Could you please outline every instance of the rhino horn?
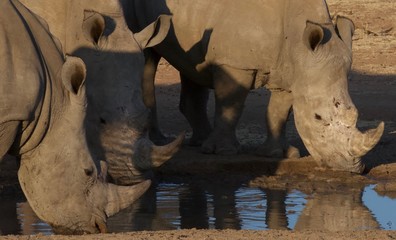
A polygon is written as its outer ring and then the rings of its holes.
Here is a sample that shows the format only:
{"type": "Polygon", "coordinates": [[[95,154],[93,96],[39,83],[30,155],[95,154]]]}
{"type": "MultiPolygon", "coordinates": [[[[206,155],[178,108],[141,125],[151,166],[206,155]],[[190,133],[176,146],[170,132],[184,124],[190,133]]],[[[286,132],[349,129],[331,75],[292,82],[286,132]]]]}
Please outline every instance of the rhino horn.
{"type": "Polygon", "coordinates": [[[358,132],[351,138],[350,143],[351,150],[349,152],[351,156],[360,157],[364,155],[369,151],[377,144],[381,137],[383,133],[384,129],[384,122],[381,122],[378,126],[377,128],[368,130],[366,132],[362,133],[358,132]]]}
{"type": "Polygon", "coordinates": [[[147,180],[132,186],[119,186],[112,184],[108,184],[108,188],[107,193],[108,201],[105,210],[106,215],[109,217],[115,214],[121,210],[129,206],[144,194],[151,185],[151,180],[147,180]]]}
{"type": "Polygon", "coordinates": [[[154,145],[153,144],[151,153],[152,165],[154,167],[158,167],[160,166],[168,160],[177,152],[181,145],[183,141],[185,136],[185,132],[182,132],[174,141],[164,146],[158,146],[154,145]]]}
{"type": "Polygon", "coordinates": [[[154,167],[159,167],[172,157],[179,149],[183,141],[185,136],[185,132],[182,132],[174,141],[166,145],[162,146],[157,146],[147,138],[140,138],[135,147],[135,156],[134,160],[135,166],[142,170],[150,170],[154,167]]]}

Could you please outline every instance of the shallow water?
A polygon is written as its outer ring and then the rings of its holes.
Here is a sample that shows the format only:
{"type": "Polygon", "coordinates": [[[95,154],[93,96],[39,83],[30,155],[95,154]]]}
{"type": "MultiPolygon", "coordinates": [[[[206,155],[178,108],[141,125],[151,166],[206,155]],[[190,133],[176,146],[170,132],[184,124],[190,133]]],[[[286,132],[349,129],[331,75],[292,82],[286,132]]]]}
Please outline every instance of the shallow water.
{"type": "MultiPolygon", "coordinates": [[[[205,229],[249,229],[256,230],[279,229],[292,229],[296,230],[311,229],[332,230],[330,231],[349,230],[376,229],[396,230],[396,201],[385,197],[378,196],[371,185],[359,191],[342,191],[318,193],[307,195],[295,190],[291,191],[251,188],[247,187],[212,186],[204,188],[194,184],[185,184],[161,183],[151,189],[133,206],[108,219],[109,232],[120,232],[142,230],[161,230],[190,228],[205,229]]],[[[37,218],[26,201],[21,199],[2,198],[0,202],[0,228],[1,234],[52,234],[51,228],[37,218]]]]}

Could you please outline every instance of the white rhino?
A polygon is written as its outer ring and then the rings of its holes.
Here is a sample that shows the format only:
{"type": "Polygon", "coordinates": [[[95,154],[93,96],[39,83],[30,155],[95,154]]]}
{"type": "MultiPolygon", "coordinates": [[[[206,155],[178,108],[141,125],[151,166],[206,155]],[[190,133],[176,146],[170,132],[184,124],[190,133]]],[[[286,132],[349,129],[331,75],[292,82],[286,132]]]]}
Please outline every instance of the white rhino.
{"type": "Polygon", "coordinates": [[[39,217],[50,224],[57,232],[76,233],[106,231],[106,218],[131,204],[146,191],[150,184],[149,180],[131,187],[119,186],[107,183],[98,177],[97,171],[87,145],[84,128],[84,121],[87,103],[85,91],[85,81],[86,71],[84,63],[79,58],[69,57],[65,58],[56,42],[52,37],[42,20],[37,17],[16,0],[1,0],[0,6],[0,160],[7,153],[20,157],[20,166],[18,172],[19,181],[23,191],[31,206],[39,217]]]}
{"type": "Polygon", "coordinates": [[[354,28],[352,21],[340,16],[334,26],[325,1],[321,0],[288,1],[284,0],[220,0],[216,1],[142,0],[125,1],[120,0],[123,4],[125,14],[132,31],[138,31],[162,14],[172,14],[172,24],[170,32],[164,41],[147,54],[143,92],[147,106],[152,109],[154,122],[151,127],[160,135],[157,127],[155,112],[154,77],[159,58],[163,57],[181,73],[181,93],[180,108],[193,129],[191,144],[202,144],[202,151],[208,153],[231,154],[237,153],[239,144],[235,134],[236,125],[242,111],[245,99],[250,89],[265,86],[272,92],[267,115],[268,137],[261,151],[264,155],[282,157],[299,156],[298,152],[285,141],[284,126],[292,106],[297,129],[304,143],[311,155],[325,166],[346,171],[361,172],[364,168],[360,158],[373,148],[382,135],[384,127],[383,122],[375,129],[362,133],[356,127],[358,112],[351,100],[348,91],[347,76],[351,66],[351,47],[354,28]],[[216,104],[214,127],[213,131],[207,117],[206,108],[208,93],[207,88],[214,88],[216,104]]]}
{"type": "Polygon", "coordinates": [[[143,76],[144,61],[143,49],[158,44],[167,34],[170,24],[170,16],[161,16],[139,33],[133,34],[127,27],[120,4],[117,0],[22,0],[21,2],[31,10],[46,20],[52,33],[60,40],[66,53],[80,57],[87,65],[87,89],[88,105],[86,126],[89,147],[95,158],[106,160],[108,164],[109,175],[115,183],[126,185],[141,181],[152,167],[158,167],[173,156],[184,139],[182,134],[174,142],[164,146],[155,146],[146,136],[146,126],[148,122],[148,110],[142,100],[141,83],[143,76]]]}

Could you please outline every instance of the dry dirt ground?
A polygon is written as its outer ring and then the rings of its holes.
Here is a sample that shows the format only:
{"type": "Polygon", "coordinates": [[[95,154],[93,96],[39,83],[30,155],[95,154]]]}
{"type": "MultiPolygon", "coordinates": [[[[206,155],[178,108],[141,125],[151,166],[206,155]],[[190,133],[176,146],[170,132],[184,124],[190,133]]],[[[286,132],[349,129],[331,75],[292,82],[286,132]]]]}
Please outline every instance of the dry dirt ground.
{"type": "MultiPolygon", "coordinates": [[[[234,157],[217,156],[200,154],[199,149],[184,146],[174,159],[156,171],[158,178],[168,179],[178,175],[187,177],[201,175],[221,181],[230,182],[243,182],[251,186],[266,187],[274,187],[284,189],[298,189],[304,192],[311,192],[322,188],[359,187],[368,183],[379,183],[377,189],[382,195],[394,196],[396,173],[396,35],[396,2],[392,0],[328,0],[329,8],[332,15],[338,14],[350,17],[355,23],[356,29],[353,45],[354,62],[349,84],[351,96],[360,113],[358,126],[363,129],[373,127],[381,121],[385,121],[386,129],[380,143],[364,159],[368,168],[365,176],[325,171],[320,171],[310,157],[298,159],[263,159],[252,154],[255,148],[265,140],[265,111],[270,93],[264,89],[255,90],[250,93],[245,105],[245,109],[237,130],[238,137],[242,144],[242,154],[234,157]]],[[[77,239],[261,239],[377,239],[396,238],[396,232],[386,231],[331,232],[321,231],[286,231],[270,230],[266,231],[198,230],[187,230],[151,232],[139,232],[120,234],[81,236],[77,239]]],[[[178,111],[179,79],[177,72],[165,62],[161,62],[157,78],[157,95],[161,129],[172,136],[186,129],[188,135],[191,131],[186,121],[178,111]]],[[[288,124],[288,135],[294,145],[304,149],[291,119],[288,124]]],[[[0,174],[0,182],[13,181],[3,170],[0,174]]],[[[75,237],[59,236],[50,236],[49,239],[72,239],[75,237]]],[[[45,236],[27,237],[18,238],[41,239],[45,236]]],[[[213,98],[211,100],[209,111],[213,112],[213,98]]]]}

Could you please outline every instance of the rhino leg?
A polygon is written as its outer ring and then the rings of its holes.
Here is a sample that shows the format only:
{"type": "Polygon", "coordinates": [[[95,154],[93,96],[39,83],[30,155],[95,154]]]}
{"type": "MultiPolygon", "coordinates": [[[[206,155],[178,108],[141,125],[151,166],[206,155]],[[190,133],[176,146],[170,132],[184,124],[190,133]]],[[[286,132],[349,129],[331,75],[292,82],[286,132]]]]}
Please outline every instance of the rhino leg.
{"type": "Polygon", "coordinates": [[[262,190],[264,191],[267,197],[267,203],[266,218],[265,222],[269,229],[288,230],[288,223],[287,219],[286,206],[285,202],[287,197],[287,192],[286,190],[274,189],[266,189],[262,190]]]}
{"type": "Polygon", "coordinates": [[[214,88],[216,105],[215,106],[215,114],[214,129],[207,140],[202,144],[202,151],[205,153],[213,153],[227,155],[237,154],[239,150],[239,143],[236,137],[235,129],[242,112],[245,100],[252,86],[255,73],[253,71],[237,69],[224,65],[215,69],[214,70],[214,88]]]}
{"type": "Polygon", "coordinates": [[[4,156],[10,149],[15,140],[17,132],[18,132],[19,125],[19,121],[9,121],[0,124],[0,162],[4,156]]]}
{"type": "Polygon", "coordinates": [[[192,81],[182,74],[180,74],[181,84],[181,91],[179,107],[181,111],[188,121],[193,130],[193,135],[188,143],[192,146],[201,146],[203,142],[207,139],[212,129],[208,119],[207,112],[207,104],[209,93],[208,89],[197,84],[192,81]]]}
{"type": "Polygon", "coordinates": [[[143,100],[146,107],[150,109],[149,126],[149,134],[150,140],[152,140],[155,144],[160,145],[168,144],[169,140],[163,134],[160,129],[158,122],[156,102],[155,91],[155,84],[154,84],[157,67],[161,57],[152,50],[147,49],[144,51],[146,60],[144,68],[143,80],[142,84],[143,100]]]}
{"type": "Polygon", "coordinates": [[[261,156],[281,158],[285,157],[290,158],[298,158],[300,155],[298,149],[288,144],[286,138],[286,133],[285,129],[287,120],[291,112],[293,99],[292,94],[286,91],[271,91],[271,95],[267,111],[266,120],[267,134],[267,138],[265,142],[256,152],[256,154],[261,156]]]}

